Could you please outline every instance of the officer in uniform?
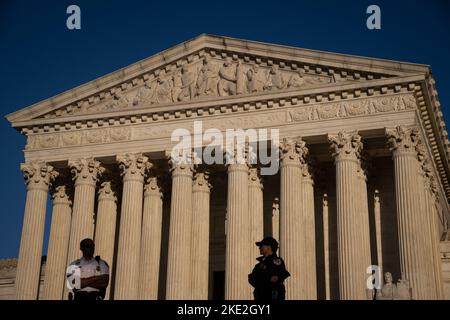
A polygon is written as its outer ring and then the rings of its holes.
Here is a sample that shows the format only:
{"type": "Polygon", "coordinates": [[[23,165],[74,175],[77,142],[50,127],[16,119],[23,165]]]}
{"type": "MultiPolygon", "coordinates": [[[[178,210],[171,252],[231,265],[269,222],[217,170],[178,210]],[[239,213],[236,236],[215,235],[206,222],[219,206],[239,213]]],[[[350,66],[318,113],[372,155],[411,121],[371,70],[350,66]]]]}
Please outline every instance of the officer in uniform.
{"type": "Polygon", "coordinates": [[[68,281],[72,288],[72,293],[69,294],[69,300],[81,301],[98,300],[103,300],[105,296],[106,291],[109,281],[109,267],[107,263],[98,256],[94,257],[95,245],[92,239],[87,238],[80,242],[80,249],[83,255],[81,258],[74,261],[69,266],[67,274],[68,281]],[[79,280],[75,278],[79,276],[79,280]]]}
{"type": "Polygon", "coordinates": [[[290,276],[289,272],[286,269],[283,259],[277,256],[276,252],[278,248],[278,243],[273,237],[267,237],[255,244],[259,247],[261,256],[257,258],[258,262],[255,266],[251,274],[248,275],[249,282],[254,288],[254,299],[258,301],[276,301],[285,300],[285,293],[284,280],[290,276]]]}

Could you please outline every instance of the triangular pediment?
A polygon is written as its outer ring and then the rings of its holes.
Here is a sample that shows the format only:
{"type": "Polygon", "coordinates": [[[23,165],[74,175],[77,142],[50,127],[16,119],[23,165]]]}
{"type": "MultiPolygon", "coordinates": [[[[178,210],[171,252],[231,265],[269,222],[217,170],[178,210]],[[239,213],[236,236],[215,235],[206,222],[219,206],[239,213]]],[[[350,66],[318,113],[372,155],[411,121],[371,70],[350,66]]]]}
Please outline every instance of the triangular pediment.
{"type": "Polygon", "coordinates": [[[51,119],[107,113],[127,110],[158,107],[196,101],[222,100],[232,97],[287,92],[332,86],[337,84],[369,81],[428,73],[429,67],[422,65],[404,63],[323,52],[209,35],[202,35],[198,37],[93,81],[8,115],[7,119],[14,124],[39,119],[51,119]]]}

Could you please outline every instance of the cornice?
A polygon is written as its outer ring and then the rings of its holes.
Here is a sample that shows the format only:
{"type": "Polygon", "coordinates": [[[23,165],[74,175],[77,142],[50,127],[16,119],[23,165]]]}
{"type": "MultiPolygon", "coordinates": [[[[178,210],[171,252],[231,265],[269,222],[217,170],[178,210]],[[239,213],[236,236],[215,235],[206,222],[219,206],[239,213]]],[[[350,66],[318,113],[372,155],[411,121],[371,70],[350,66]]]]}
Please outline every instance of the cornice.
{"type": "Polygon", "coordinates": [[[426,78],[422,75],[415,75],[411,76],[400,77],[368,81],[322,85],[320,87],[301,90],[287,90],[275,92],[235,96],[208,98],[194,101],[173,103],[156,106],[145,106],[137,108],[129,108],[122,111],[103,112],[90,114],[85,114],[46,119],[42,118],[12,123],[14,127],[26,134],[30,132],[37,133],[96,127],[102,127],[117,124],[151,122],[172,119],[181,119],[210,114],[210,115],[241,111],[248,111],[256,109],[282,107],[289,101],[291,105],[297,105],[328,101],[333,102],[344,100],[350,97],[368,97],[378,94],[396,93],[403,91],[412,91],[419,82],[426,78]]]}

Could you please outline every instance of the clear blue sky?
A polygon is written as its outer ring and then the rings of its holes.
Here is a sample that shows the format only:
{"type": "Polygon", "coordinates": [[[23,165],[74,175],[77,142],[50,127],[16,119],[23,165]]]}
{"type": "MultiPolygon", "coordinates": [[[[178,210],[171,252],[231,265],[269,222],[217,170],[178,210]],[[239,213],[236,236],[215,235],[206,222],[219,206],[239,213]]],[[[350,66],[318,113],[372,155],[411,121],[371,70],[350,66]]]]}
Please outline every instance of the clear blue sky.
{"type": "MultiPolygon", "coordinates": [[[[186,1],[182,3],[171,1],[78,1],[37,1],[1,0],[0,5],[0,112],[5,115],[101,76],[203,33],[207,33],[313,49],[429,64],[432,66],[445,116],[450,126],[450,83],[450,1],[343,1],[261,1],[186,1]],[[75,3],[81,7],[82,30],[72,32],[66,28],[66,7],[75,3]],[[366,28],[366,7],[372,3],[381,6],[382,30],[371,31],[366,28]]],[[[19,166],[23,159],[24,138],[3,119],[0,123],[2,150],[1,160],[0,219],[0,258],[16,257],[18,253],[25,198],[25,188],[19,166]]],[[[50,219],[47,219],[44,255],[48,236],[50,219]]]]}

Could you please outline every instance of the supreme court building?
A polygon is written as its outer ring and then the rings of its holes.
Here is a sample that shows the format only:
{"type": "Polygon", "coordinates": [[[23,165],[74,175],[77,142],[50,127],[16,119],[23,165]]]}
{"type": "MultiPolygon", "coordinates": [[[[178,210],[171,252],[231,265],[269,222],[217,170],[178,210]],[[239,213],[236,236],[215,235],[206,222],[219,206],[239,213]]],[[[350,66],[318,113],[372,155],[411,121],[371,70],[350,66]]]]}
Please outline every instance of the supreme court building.
{"type": "Polygon", "coordinates": [[[272,234],[280,243],[280,252],[292,276],[286,280],[287,299],[367,299],[367,269],[374,265],[409,284],[413,299],[450,299],[449,249],[447,231],[450,218],[449,139],[430,66],[316,51],[210,35],[200,36],[117,71],[6,116],[12,126],[27,138],[22,169],[27,187],[26,202],[14,290],[16,299],[66,299],[65,279],[66,265],[80,256],[79,241],[87,236],[95,240],[97,253],[112,266],[108,298],[116,299],[252,299],[252,289],[246,280],[259,254],[254,242],[272,234]],[[226,164],[188,164],[171,161],[168,157],[175,143],[170,138],[175,129],[183,128],[192,131],[195,121],[201,121],[204,128],[224,132],[228,129],[279,129],[279,141],[265,139],[279,146],[279,169],[274,175],[261,175],[262,162],[226,164]],[[43,280],[41,286],[41,265],[47,198],[52,197],[51,227],[43,280]]]}

